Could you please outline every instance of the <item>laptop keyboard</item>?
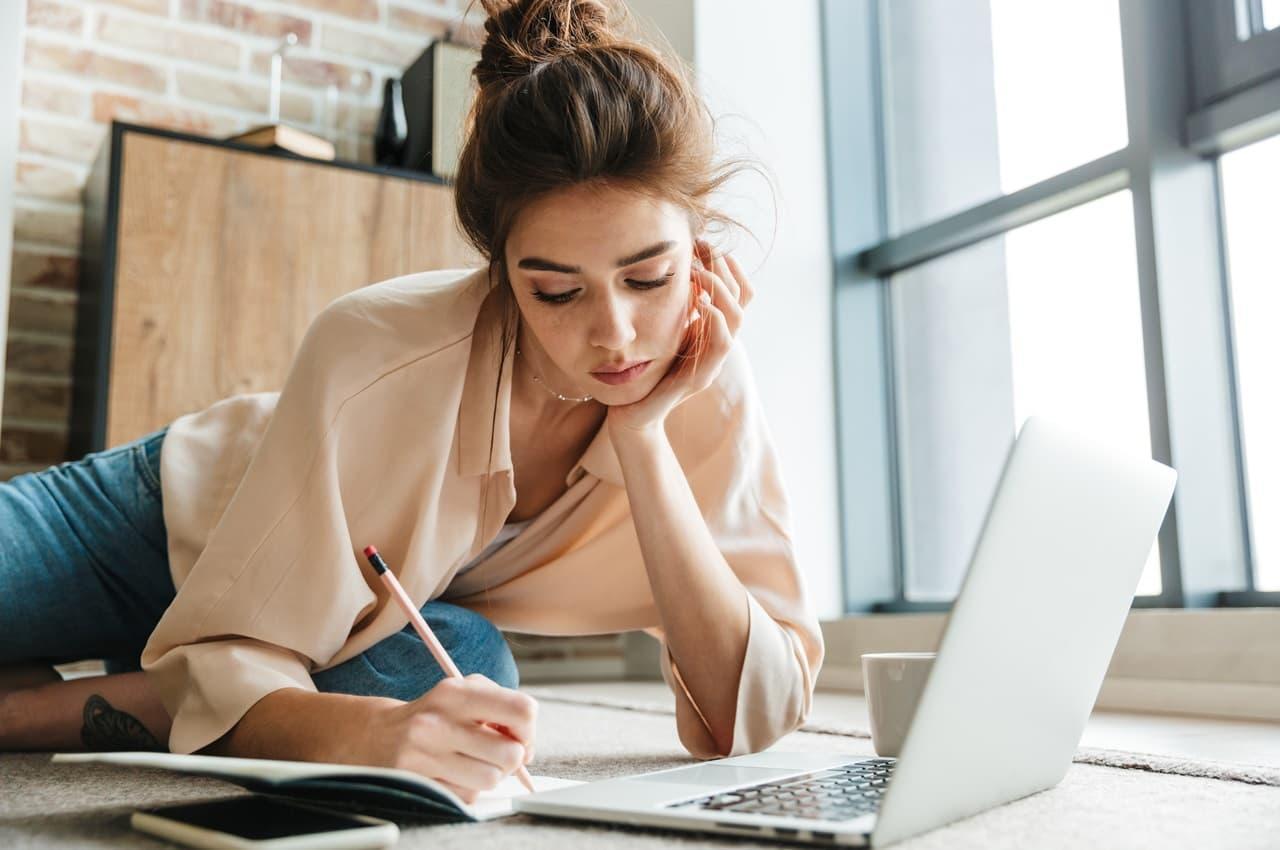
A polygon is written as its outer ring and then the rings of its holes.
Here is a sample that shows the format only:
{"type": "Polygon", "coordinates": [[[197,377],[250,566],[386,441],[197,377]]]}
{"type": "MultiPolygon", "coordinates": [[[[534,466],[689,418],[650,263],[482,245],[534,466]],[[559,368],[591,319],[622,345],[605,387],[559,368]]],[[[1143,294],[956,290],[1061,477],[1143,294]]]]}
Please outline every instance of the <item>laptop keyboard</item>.
{"type": "Polygon", "coordinates": [[[871,759],[781,780],[732,790],[673,804],[667,807],[693,807],[710,810],[823,820],[848,820],[876,811],[896,763],[894,759],[871,759]]]}

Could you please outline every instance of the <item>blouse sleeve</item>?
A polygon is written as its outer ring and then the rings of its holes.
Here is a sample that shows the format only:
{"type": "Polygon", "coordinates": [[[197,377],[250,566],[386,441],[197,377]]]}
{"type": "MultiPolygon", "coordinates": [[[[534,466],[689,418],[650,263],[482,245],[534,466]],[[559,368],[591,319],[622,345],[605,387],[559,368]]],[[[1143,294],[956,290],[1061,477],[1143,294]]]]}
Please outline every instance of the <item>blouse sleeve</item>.
{"type": "Polygon", "coordinates": [[[659,656],[662,675],[675,696],[678,737],[689,752],[700,759],[760,751],[801,725],[810,712],[815,680],[825,652],[818,621],[807,598],[793,547],[788,503],[771,435],[756,394],[744,351],[736,344],[716,383],[701,395],[709,395],[673,425],[673,430],[705,428],[707,420],[723,422],[724,432],[703,459],[685,465],[686,473],[706,523],[726,561],[747,589],[749,624],[747,646],[738,685],[732,743],[728,753],[719,751],[710,729],[668,649],[660,629],[648,630],[664,643],[659,656]]]}
{"type": "Polygon", "coordinates": [[[320,313],[305,333],[261,442],[223,514],[143,651],[142,666],[173,720],[169,745],[174,753],[193,753],[222,737],[262,696],[287,686],[316,691],[309,671],[338,652],[358,620],[377,598],[363,572],[349,530],[338,474],[344,404],[368,364],[351,341],[358,322],[340,298],[320,313]]]}

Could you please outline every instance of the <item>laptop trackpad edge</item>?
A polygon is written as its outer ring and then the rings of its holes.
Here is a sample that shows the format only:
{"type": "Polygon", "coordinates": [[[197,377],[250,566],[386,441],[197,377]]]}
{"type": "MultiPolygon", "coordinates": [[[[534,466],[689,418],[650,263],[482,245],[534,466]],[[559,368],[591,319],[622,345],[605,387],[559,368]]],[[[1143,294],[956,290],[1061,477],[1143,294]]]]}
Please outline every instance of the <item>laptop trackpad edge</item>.
{"type": "Polygon", "coordinates": [[[795,774],[797,770],[793,768],[752,767],[717,763],[715,764],[701,764],[628,778],[630,782],[665,783],[688,785],[703,785],[711,787],[726,787],[758,783],[795,774]]]}

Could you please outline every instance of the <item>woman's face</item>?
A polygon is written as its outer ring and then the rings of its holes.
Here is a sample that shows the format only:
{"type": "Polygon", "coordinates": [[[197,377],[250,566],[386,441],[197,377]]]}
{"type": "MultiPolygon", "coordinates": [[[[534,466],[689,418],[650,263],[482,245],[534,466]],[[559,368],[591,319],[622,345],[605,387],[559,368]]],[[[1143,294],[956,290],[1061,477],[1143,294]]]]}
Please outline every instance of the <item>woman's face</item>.
{"type": "Polygon", "coordinates": [[[625,405],[643,399],[665,374],[679,348],[690,314],[692,236],[686,212],[671,203],[616,189],[574,187],[546,196],[522,210],[508,238],[505,259],[513,292],[522,317],[522,352],[548,387],[568,396],[590,395],[605,405],[625,405]]]}

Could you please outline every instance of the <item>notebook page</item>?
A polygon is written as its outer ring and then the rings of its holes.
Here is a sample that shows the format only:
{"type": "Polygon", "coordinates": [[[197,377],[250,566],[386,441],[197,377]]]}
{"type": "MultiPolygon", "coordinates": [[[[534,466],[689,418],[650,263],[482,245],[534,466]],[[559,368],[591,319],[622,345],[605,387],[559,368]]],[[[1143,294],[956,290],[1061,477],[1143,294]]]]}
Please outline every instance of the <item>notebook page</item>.
{"type": "MultiPolygon", "coordinates": [[[[495,788],[480,793],[475,803],[466,808],[477,820],[488,820],[508,815],[513,813],[512,798],[525,796],[529,793],[514,775],[505,777],[495,788]]],[[[583,784],[579,781],[546,776],[530,775],[536,793],[549,790],[583,784]]]]}

